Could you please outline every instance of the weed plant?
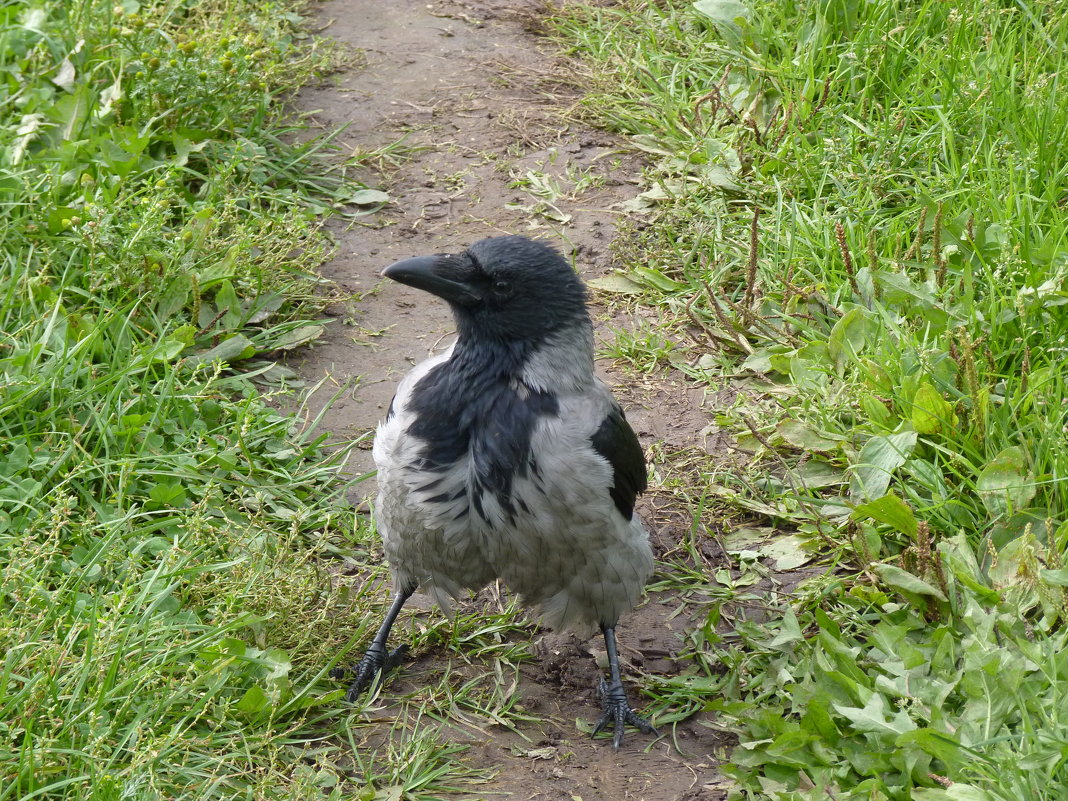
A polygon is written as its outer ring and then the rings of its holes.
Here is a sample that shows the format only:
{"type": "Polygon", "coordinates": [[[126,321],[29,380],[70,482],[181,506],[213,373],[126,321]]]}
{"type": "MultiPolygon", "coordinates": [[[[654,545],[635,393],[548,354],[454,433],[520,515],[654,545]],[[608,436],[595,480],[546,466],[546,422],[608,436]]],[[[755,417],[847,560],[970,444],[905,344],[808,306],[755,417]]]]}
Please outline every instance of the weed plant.
{"type": "Polygon", "coordinates": [[[648,220],[629,239],[642,264],[626,272],[624,288],[661,307],[677,341],[690,347],[687,373],[716,385],[729,372],[749,402],[720,416],[752,458],[746,472],[696,489],[791,527],[842,569],[807,585],[777,622],[739,628],[740,643],[725,645],[712,628],[696,644],[696,677],[664,683],[661,700],[703,692],[706,707],[742,738],[731,759],[739,797],[785,799],[1055,799],[1068,783],[1064,623],[1068,524],[1068,283],[1065,195],[1068,172],[1068,105],[1062,84],[1068,60],[1068,19],[1057,2],[902,2],[898,0],[702,0],[602,8],[569,6],[556,21],[558,35],[592,70],[582,113],[649,153],[648,188],[627,206],[648,220]]]}
{"type": "Polygon", "coordinates": [[[426,696],[402,717],[410,727],[386,746],[371,744],[338,685],[318,681],[364,635],[381,569],[368,557],[369,530],[345,500],[344,447],[327,450],[314,425],[273,410],[269,393],[296,377],[272,357],[316,337],[324,297],[315,271],[331,248],[317,221],[324,212],[346,213],[371,195],[347,178],[348,163],[323,159],[331,138],[308,139],[279,113],[279,100],[336,63],[338,53],[304,33],[295,4],[241,0],[15,2],[0,10],[0,509],[0,799],[245,798],[433,797],[472,771],[455,763],[458,750],[418,725],[426,696]],[[340,552],[364,557],[363,588],[353,592],[328,569],[340,552]]]}

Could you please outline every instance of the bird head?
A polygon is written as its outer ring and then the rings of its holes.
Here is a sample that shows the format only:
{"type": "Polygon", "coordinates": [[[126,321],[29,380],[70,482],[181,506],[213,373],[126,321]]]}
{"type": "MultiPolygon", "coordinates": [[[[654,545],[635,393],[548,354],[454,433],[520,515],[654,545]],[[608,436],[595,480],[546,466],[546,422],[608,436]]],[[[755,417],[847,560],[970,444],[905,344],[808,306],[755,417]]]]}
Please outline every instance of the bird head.
{"type": "Polygon", "coordinates": [[[402,260],[387,267],[382,274],[386,277],[433,294],[448,302],[456,318],[461,335],[473,335],[483,339],[490,337],[506,341],[538,341],[562,329],[588,323],[589,318],[585,305],[587,294],[582,282],[561,254],[548,244],[518,236],[504,236],[480,240],[460,254],[439,254],[402,260]]]}

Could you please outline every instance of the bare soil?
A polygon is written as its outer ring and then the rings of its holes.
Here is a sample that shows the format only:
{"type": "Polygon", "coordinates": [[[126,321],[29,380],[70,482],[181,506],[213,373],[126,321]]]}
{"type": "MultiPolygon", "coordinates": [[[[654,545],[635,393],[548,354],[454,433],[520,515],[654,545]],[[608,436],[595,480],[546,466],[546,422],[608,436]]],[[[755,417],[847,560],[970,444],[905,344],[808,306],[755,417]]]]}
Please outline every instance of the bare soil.
{"type": "MultiPolygon", "coordinates": [[[[382,180],[393,201],[354,227],[334,226],[339,251],[323,272],[354,298],[329,310],[336,320],[320,343],[289,362],[311,381],[356,382],[327,412],[324,427],[347,439],[373,429],[384,414],[398,380],[415,363],[448,342],[453,323],[445,306],[424,294],[379,278],[380,270],[399,258],[460,249],[481,238],[508,232],[547,237],[573,256],[586,279],[606,273],[614,266],[609,246],[623,213],[618,204],[637,195],[641,164],[611,135],[576,124],[562,113],[580,97],[575,72],[538,34],[539,4],[487,0],[479,2],[332,0],[319,8],[325,32],[366,55],[360,67],[337,77],[335,84],[302,91],[296,105],[327,129],[348,126],[340,141],[353,148],[370,149],[404,139],[408,157],[382,180]],[[536,204],[529,191],[509,185],[528,171],[553,176],[564,187],[574,187],[577,176],[590,186],[554,199],[548,216],[517,207],[536,204]]],[[[583,643],[547,632],[536,642],[537,661],[525,667],[518,692],[525,707],[548,722],[517,737],[503,729],[487,731],[451,726],[448,735],[470,745],[466,760],[498,774],[484,789],[487,797],[669,801],[725,798],[714,755],[728,743],[699,716],[666,729],[667,736],[655,742],[633,730],[617,753],[606,740],[593,741],[575,727],[576,719],[595,720],[599,712],[594,690],[600,672],[591,656],[604,648],[599,639],[583,643]]],[[[604,364],[598,368],[615,387],[643,443],[661,442],[672,448],[718,446],[704,439],[711,418],[703,392],[669,376],[638,384],[604,364]]],[[[652,598],[619,624],[624,669],[662,675],[677,674],[687,618],[672,615],[678,605],[669,598],[652,598]]],[[[642,508],[659,552],[669,548],[686,511],[655,508],[647,501],[642,508]]],[[[421,654],[391,681],[399,692],[442,667],[438,654],[421,654]]],[[[595,307],[601,337],[629,322],[595,307]]],[[[369,450],[357,450],[350,467],[359,473],[373,468],[369,450]]],[[[632,702],[641,700],[636,688],[630,686],[632,702]]]]}

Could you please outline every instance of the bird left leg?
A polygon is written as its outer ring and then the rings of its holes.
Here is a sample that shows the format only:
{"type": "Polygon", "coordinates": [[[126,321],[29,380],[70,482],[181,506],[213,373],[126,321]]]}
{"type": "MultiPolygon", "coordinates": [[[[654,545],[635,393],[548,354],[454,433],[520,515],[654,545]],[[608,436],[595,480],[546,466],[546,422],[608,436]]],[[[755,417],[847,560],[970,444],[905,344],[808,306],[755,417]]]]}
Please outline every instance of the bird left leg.
{"type": "Polygon", "coordinates": [[[610,723],[614,724],[613,747],[618,749],[622,743],[625,725],[629,723],[644,732],[658,736],[657,730],[646,720],[635,713],[630,707],[622,684],[616,646],[614,627],[602,627],[609,662],[610,682],[601,679],[599,687],[602,704],[602,716],[594,728],[593,735],[595,736],[610,723]]]}
{"type": "Polygon", "coordinates": [[[403,605],[414,591],[414,587],[398,590],[387,613],[378,631],[359,663],[354,668],[335,668],[330,674],[332,678],[341,679],[348,673],[353,673],[355,677],[346,694],[346,701],[353,702],[365,688],[369,686],[377,673],[385,674],[402,661],[408,650],[407,645],[402,645],[390,652],[385,648],[389,633],[403,605]]]}

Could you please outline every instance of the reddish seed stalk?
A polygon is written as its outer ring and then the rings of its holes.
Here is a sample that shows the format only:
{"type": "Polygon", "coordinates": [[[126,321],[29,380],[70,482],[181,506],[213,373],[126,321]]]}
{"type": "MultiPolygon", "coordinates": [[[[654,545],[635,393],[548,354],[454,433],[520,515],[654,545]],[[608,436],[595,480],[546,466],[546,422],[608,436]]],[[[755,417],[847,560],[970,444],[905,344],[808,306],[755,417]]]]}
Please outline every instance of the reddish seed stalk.
{"type": "Polygon", "coordinates": [[[933,259],[936,269],[936,285],[940,287],[944,284],[947,266],[945,261],[942,256],[941,247],[941,230],[943,214],[943,205],[940,201],[938,205],[934,221],[934,228],[932,236],[932,253],[933,259]]]}
{"type": "Polygon", "coordinates": [[[747,280],[743,304],[744,308],[752,309],[756,296],[757,261],[759,236],[758,221],[761,209],[754,205],[750,229],[749,254],[747,268],[747,280]]]}
{"type": "Polygon", "coordinates": [[[835,230],[836,236],[843,259],[846,272],[852,292],[856,295],[861,294],[856,280],[855,271],[851,254],[846,239],[844,228],[841,222],[835,221],[835,230]]]}
{"type": "Polygon", "coordinates": [[[905,255],[905,261],[909,261],[919,258],[924,238],[924,232],[928,210],[926,206],[921,209],[917,233],[914,242],[905,255]]]}

